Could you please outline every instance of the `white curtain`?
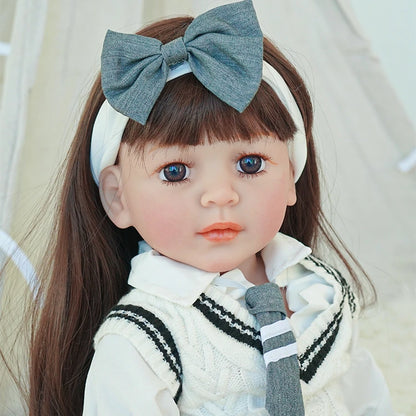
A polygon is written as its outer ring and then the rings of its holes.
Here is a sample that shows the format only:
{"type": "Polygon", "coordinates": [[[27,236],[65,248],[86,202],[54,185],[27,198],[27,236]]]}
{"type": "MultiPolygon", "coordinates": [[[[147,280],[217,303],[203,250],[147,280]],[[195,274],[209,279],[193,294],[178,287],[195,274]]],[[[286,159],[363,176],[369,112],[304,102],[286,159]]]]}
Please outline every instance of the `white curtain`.
{"type": "MultiPolygon", "coordinates": [[[[11,222],[11,212],[13,205],[14,190],[16,186],[16,177],[20,161],[21,150],[25,139],[25,133],[27,114],[27,108],[29,92],[33,85],[42,41],[47,8],[47,0],[18,0],[14,12],[14,20],[11,38],[11,51],[6,60],[0,110],[0,138],[1,142],[0,163],[0,228],[8,229],[11,222]]],[[[10,1],[7,10],[13,16],[10,6],[10,1]]],[[[6,5],[2,6],[6,9],[6,5]]]]}

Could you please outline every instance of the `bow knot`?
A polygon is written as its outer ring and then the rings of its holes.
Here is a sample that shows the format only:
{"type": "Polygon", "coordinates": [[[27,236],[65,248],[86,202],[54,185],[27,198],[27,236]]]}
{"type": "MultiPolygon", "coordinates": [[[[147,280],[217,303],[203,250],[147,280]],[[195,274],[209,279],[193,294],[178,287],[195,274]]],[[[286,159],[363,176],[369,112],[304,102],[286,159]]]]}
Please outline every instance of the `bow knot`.
{"type": "Polygon", "coordinates": [[[248,310],[251,314],[255,314],[267,312],[279,312],[282,314],[286,315],[286,310],[282,295],[279,286],[274,283],[266,283],[262,285],[249,288],[246,293],[246,302],[248,310]]]}
{"type": "Polygon", "coordinates": [[[182,37],[179,37],[165,44],[161,45],[161,52],[164,59],[166,63],[170,67],[183,62],[187,60],[188,54],[185,44],[182,37]]]}

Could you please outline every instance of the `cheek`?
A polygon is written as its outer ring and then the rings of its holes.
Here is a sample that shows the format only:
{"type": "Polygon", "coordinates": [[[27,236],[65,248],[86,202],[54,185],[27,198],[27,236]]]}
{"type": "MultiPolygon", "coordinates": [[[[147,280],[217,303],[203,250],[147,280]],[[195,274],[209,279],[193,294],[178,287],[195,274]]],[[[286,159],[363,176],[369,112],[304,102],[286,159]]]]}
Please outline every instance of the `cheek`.
{"type": "Polygon", "coordinates": [[[136,229],[141,235],[151,246],[160,251],[165,247],[169,247],[177,244],[177,240],[180,231],[184,225],[181,219],[186,218],[183,207],[170,198],[162,198],[159,196],[147,194],[143,201],[146,201],[138,212],[136,224],[136,229]]]}
{"type": "Polygon", "coordinates": [[[287,206],[287,197],[286,193],[282,192],[280,186],[274,186],[266,192],[259,192],[257,199],[258,204],[257,217],[259,219],[261,228],[266,232],[269,230],[270,234],[274,235],[280,228],[284,218],[287,206]]]}

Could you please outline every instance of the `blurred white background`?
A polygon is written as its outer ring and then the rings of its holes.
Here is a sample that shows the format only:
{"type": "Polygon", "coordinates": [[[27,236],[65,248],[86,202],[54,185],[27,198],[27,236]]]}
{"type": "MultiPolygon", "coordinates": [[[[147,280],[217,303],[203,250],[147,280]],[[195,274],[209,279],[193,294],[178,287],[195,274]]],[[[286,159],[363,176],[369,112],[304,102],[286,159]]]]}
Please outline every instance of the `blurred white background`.
{"type": "Polygon", "coordinates": [[[365,35],[369,39],[374,56],[379,58],[386,76],[398,95],[408,116],[414,127],[416,127],[416,103],[414,99],[416,91],[416,2],[412,0],[400,0],[396,1],[382,0],[375,2],[371,0],[351,0],[352,7],[365,35]]]}

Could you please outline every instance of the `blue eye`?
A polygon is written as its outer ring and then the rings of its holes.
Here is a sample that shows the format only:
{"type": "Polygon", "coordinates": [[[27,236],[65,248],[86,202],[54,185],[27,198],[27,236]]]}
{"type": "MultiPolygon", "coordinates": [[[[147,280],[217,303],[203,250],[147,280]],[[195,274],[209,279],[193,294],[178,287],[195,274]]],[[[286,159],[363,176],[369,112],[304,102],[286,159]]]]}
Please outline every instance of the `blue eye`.
{"type": "Polygon", "coordinates": [[[175,163],[165,166],[159,173],[159,178],[164,181],[171,182],[179,182],[184,180],[188,178],[190,173],[189,169],[185,164],[181,163],[175,163]]]}
{"type": "Polygon", "coordinates": [[[237,170],[245,174],[255,174],[265,169],[265,161],[261,156],[255,155],[247,155],[238,160],[237,165],[237,170]]]}

